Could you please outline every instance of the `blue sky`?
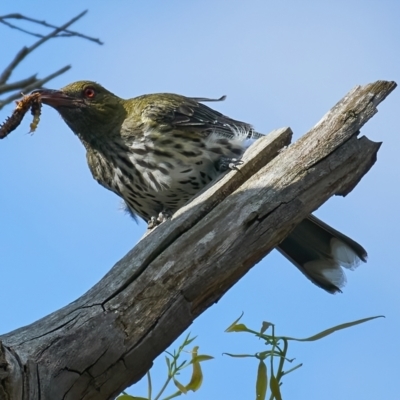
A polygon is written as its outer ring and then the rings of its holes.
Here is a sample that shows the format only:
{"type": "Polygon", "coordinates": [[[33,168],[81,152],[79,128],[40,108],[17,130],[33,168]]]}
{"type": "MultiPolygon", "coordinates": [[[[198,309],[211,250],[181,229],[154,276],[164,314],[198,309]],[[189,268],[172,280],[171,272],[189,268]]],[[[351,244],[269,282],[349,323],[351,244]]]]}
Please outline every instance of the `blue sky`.
{"type": "MultiPolygon", "coordinates": [[[[49,83],[48,87],[57,88],[79,79],[96,80],[123,98],[154,92],[173,92],[191,96],[217,97],[227,94],[227,101],[214,105],[218,110],[234,118],[252,123],[258,131],[267,133],[276,128],[290,125],[297,139],[310,128],[342,97],[353,87],[380,79],[400,81],[400,3],[396,1],[255,1],[120,1],[116,2],[78,1],[61,2],[20,0],[1,5],[0,14],[19,12],[60,25],[88,7],[88,14],[72,28],[102,39],[105,46],[74,38],[53,40],[28,57],[11,78],[16,80],[38,72],[42,77],[71,62],[73,69],[49,83]]],[[[307,336],[336,324],[373,315],[385,314],[386,318],[340,332],[317,343],[292,345],[289,355],[304,363],[304,367],[285,378],[282,390],[284,399],[393,399],[398,397],[398,366],[400,322],[400,272],[398,256],[400,191],[397,184],[400,139],[398,119],[400,92],[397,88],[379,107],[379,112],[361,131],[371,139],[384,142],[375,165],[347,198],[332,198],[316,212],[318,216],[363,244],[369,252],[369,262],[348,275],[348,283],[343,294],[331,296],[311,284],[294,267],[275,251],[256,266],[215,305],[198,318],[189,329],[196,336],[201,352],[214,355],[216,360],[204,363],[205,384],[198,393],[187,395],[194,399],[253,399],[257,364],[249,359],[233,360],[221,355],[224,351],[242,353],[263,350],[263,344],[245,335],[223,333],[224,329],[244,311],[243,322],[256,330],[263,320],[275,322],[279,333],[294,336],[307,336]]],[[[119,210],[119,198],[98,185],[92,178],[86,164],[84,148],[53,109],[44,107],[40,124],[34,136],[28,135],[29,118],[0,145],[0,255],[2,276],[0,332],[4,333],[30,323],[67,304],[88,290],[134,245],[145,231],[145,223],[137,224],[119,210]]],[[[1,71],[22,46],[32,43],[35,39],[0,25],[2,40],[1,71]]],[[[165,376],[162,358],[156,363],[153,381],[159,381],[165,376]]],[[[128,392],[144,396],[145,385],[140,383],[128,392]]],[[[1,120],[14,109],[11,104],[0,112],[1,120]]]]}

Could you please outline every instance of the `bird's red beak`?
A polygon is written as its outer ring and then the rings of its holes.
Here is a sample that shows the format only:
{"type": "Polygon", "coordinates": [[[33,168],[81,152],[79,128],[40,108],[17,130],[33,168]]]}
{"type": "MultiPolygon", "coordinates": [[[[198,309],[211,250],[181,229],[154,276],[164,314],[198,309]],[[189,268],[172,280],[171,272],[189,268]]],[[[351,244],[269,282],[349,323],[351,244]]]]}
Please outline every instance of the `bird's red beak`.
{"type": "Polygon", "coordinates": [[[39,89],[32,92],[33,93],[40,93],[40,101],[45,104],[55,108],[62,107],[70,107],[76,105],[77,101],[74,97],[69,96],[63,92],[59,90],[45,89],[39,89]]]}

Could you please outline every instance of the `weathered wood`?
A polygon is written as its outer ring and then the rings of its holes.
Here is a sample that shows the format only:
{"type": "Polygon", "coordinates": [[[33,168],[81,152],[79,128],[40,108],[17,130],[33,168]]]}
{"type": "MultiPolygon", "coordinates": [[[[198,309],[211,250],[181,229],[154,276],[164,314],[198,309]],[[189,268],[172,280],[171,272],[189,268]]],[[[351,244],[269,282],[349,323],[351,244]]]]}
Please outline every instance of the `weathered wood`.
{"type": "Polygon", "coordinates": [[[278,152],[290,142],[291,132],[288,128],[275,131],[255,143],[246,153],[240,171],[231,172],[176,213],[171,221],[163,224],[148,234],[124,257],[117,263],[103,279],[79,299],[58,311],[28,326],[1,336],[3,357],[0,353],[0,399],[74,399],[111,399],[129,385],[140,379],[150,367],[154,359],[201,313],[216,301],[253,266],[286,237],[297,224],[334,194],[347,195],[374,163],[380,144],[356,136],[364,123],[376,113],[376,107],[397,85],[393,82],[380,81],[361,87],[356,87],[325,115],[321,121],[296,143],[278,152]]]}

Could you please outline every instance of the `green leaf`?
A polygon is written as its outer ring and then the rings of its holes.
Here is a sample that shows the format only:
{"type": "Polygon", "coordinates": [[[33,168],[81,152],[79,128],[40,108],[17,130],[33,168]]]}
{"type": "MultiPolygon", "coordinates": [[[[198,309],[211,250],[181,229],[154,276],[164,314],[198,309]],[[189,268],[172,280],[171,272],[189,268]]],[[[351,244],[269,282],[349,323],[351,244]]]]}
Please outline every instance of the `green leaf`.
{"type": "Polygon", "coordinates": [[[274,375],[271,375],[270,382],[270,388],[273,395],[276,400],[282,400],[282,397],[280,391],[280,386],[278,381],[274,375]]]}
{"type": "Polygon", "coordinates": [[[303,363],[299,364],[296,366],[286,371],[283,371],[282,376],[286,375],[292,372],[301,367],[302,367],[303,364],[301,364],[303,363]]]}
{"type": "Polygon", "coordinates": [[[178,365],[176,369],[178,370],[182,369],[184,365],[185,365],[187,361],[185,359],[179,366],[178,365]]]}
{"type": "Polygon", "coordinates": [[[193,367],[192,374],[190,381],[185,387],[187,391],[189,390],[196,391],[200,388],[203,381],[203,376],[200,364],[200,362],[195,359],[202,356],[198,356],[198,346],[195,346],[192,351],[192,358],[191,362],[193,367]]]}
{"type": "Polygon", "coordinates": [[[358,320],[351,322],[338,325],[323,331],[317,334],[307,338],[301,339],[294,338],[290,337],[281,337],[284,339],[288,340],[301,341],[299,342],[306,341],[315,341],[325,337],[337,331],[345,329],[356,325],[361,324],[374,319],[380,318],[384,318],[384,316],[373,316],[375,317],[371,317],[358,320]]]}
{"type": "Polygon", "coordinates": [[[171,369],[170,359],[166,356],[165,357],[168,369],[169,372],[171,369]]]}
{"type": "Polygon", "coordinates": [[[265,332],[270,326],[273,326],[273,324],[269,322],[263,321],[262,324],[260,331],[261,334],[265,332]]]}
{"type": "Polygon", "coordinates": [[[256,400],[265,400],[267,389],[268,380],[267,379],[267,369],[264,361],[260,360],[258,368],[256,384],[256,400]]]}
{"type": "Polygon", "coordinates": [[[190,362],[190,363],[201,362],[208,360],[214,359],[214,357],[207,355],[200,355],[193,357],[191,361],[190,362]]]}
{"type": "Polygon", "coordinates": [[[227,332],[231,332],[231,328],[236,325],[239,320],[241,319],[244,314],[243,311],[239,318],[238,318],[224,331],[227,332]]]}
{"type": "Polygon", "coordinates": [[[171,395],[163,399],[164,400],[168,400],[172,399],[181,395],[182,393],[179,389],[178,391],[171,395]]]}
{"type": "Polygon", "coordinates": [[[225,332],[243,332],[248,331],[248,328],[243,324],[237,324],[229,327],[225,332]]]}
{"type": "MultiPolygon", "coordinates": [[[[265,358],[273,356],[274,357],[283,357],[281,353],[282,352],[277,351],[267,350],[266,351],[257,353],[255,355],[256,358],[261,359],[265,359],[265,358]]],[[[284,357],[287,361],[291,362],[293,360],[290,360],[284,357]]]]}
{"type": "Polygon", "coordinates": [[[222,353],[223,355],[227,355],[231,357],[238,358],[255,357],[256,357],[255,355],[247,354],[236,354],[226,353],[222,353]]]}
{"type": "Polygon", "coordinates": [[[183,385],[174,378],[173,381],[175,385],[182,393],[186,394],[187,392],[187,391],[184,385],[183,385]]]}
{"type": "Polygon", "coordinates": [[[189,332],[185,338],[182,345],[184,345],[190,338],[190,336],[191,332],[189,332]]]}
{"type": "Polygon", "coordinates": [[[194,337],[189,339],[189,335],[185,341],[184,345],[186,346],[193,342],[197,337],[197,336],[194,337]]]}

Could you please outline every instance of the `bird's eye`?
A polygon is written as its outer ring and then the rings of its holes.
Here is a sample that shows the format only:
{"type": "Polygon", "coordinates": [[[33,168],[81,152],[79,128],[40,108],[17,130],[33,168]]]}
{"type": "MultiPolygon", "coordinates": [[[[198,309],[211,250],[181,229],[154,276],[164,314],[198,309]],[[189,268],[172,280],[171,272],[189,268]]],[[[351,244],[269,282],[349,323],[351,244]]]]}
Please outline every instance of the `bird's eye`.
{"type": "Polygon", "coordinates": [[[92,87],[87,87],[83,90],[83,94],[85,98],[92,99],[94,98],[96,93],[94,88],[92,87]]]}

